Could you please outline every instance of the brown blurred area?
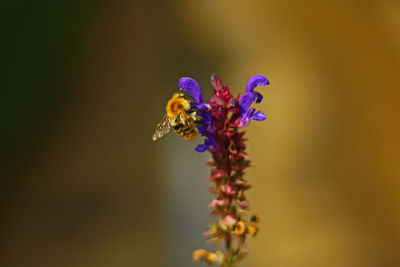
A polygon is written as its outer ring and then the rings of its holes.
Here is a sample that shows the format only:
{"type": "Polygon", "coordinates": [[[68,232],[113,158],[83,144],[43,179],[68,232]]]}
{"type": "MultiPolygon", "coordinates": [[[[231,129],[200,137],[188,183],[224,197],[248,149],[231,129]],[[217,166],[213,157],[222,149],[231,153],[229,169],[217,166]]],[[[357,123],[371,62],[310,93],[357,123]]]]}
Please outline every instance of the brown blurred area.
{"type": "Polygon", "coordinates": [[[0,211],[0,266],[193,266],[190,252],[205,243],[202,234],[209,220],[206,209],[208,204],[206,154],[200,155],[192,149],[200,140],[187,143],[172,134],[153,144],[150,133],[162,115],[165,102],[176,89],[179,76],[190,76],[198,80],[205,95],[210,95],[209,76],[215,72],[239,94],[252,74],[261,73],[267,76],[272,85],[260,89],[265,99],[258,107],[269,116],[265,122],[252,122],[247,131],[248,149],[253,165],[247,175],[253,186],[249,198],[253,210],[262,216],[261,230],[255,238],[248,241],[250,256],[239,266],[356,267],[400,266],[400,6],[396,0],[370,1],[190,1],[77,1],[40,4],[7,1],[1,5],[4,34],[2,38],[2,112],[0,175],[2,179],[0,211]]]}

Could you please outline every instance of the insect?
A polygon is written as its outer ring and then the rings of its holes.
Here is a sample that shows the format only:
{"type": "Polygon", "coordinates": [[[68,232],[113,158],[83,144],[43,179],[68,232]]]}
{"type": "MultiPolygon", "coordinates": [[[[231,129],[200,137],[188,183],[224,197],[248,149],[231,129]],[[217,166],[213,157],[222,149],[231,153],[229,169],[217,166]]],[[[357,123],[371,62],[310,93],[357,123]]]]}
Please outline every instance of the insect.
{"type": "Polygon", "coordinates": [[[153,141],[158,139],[167,134],[170,130],[171,126],[173,127],[176,133],[186,140],[190,140],[197,137],[198,133],[196,126],[198,122],[197,114],[195,109],[193,109],[191,105],[187,99],[192,97],[185,95],[182,90],[180,93],[175,93],[172,97],[168,102],[166,108],[166,113],[162,119],[157,125],[153,133],[152,137],[153,141]]]}

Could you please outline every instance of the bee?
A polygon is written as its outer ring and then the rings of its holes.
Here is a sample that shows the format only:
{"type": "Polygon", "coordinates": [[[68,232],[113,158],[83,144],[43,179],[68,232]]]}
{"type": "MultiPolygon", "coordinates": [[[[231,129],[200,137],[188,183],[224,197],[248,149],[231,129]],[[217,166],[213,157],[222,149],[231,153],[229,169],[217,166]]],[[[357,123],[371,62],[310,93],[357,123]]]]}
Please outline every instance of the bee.
{"type": "Polygon", "coordinates": [[[168,102],[166,108],[166,113],[162,119],[157,125],[153,133],[152,137],[153,141],[158,139],[167,134],[172,126],[177,134],[186,140],[190,140],[196,138],[198,135],[198,131],[196,127],[198,120],[196,110],[192,106],[188,100],[191,97],[184,94],[183,90],[179,93],[175,93],[172,97],[168,102]]]}

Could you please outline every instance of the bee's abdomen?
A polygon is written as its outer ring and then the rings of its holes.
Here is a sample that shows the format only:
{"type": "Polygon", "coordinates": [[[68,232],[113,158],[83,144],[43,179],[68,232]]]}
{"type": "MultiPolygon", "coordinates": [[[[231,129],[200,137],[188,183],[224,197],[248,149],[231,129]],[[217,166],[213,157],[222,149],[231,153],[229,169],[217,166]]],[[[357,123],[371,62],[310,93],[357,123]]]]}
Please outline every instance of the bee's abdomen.
{"type": "Polygon", "coordinates": [[[178,134],[183,138],[187,140],[190,140],[196,138],[198,134],[196,127],[195,127],[192,125],[186,125],[178,123],[179,124],[174,125],[173,127],[177,134],[178,134]]]}

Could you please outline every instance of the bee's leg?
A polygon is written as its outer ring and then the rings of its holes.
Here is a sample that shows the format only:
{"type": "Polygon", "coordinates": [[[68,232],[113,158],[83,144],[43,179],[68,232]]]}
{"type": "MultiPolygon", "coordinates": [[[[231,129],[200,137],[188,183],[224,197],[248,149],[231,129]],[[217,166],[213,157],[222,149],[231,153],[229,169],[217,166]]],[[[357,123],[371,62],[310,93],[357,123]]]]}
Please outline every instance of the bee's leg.
{"type": "Polygon", "coordinates": [[[201,125],[205,125],[208,123],[206,122],[200,121],[202,117],[197,114],[196,112],[191,112],[193,113],[190,113],[191,118],[192,117],[196,124],[201,125]]]}
{"type": "Polygon", "coordinates": [[[189,113],[190,115],[196,123],[201,119],[201,117],[197,115],[198,114],[194,111],[189,113]]]}
{"type": "Polygon", "coordinates": [[[210,123],[203,121],[201,121],[202,117],[197,115],[194,117],[194,119],[197,125],[207,125],[210,123]]]}
{"type": "Polygon", "coordinates": [[[197,113],[201,113],[208,112],[207,110],[201,109],[192,108],[190,111],[190,113],[197,112],[197,113]]]}

